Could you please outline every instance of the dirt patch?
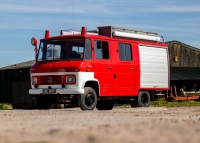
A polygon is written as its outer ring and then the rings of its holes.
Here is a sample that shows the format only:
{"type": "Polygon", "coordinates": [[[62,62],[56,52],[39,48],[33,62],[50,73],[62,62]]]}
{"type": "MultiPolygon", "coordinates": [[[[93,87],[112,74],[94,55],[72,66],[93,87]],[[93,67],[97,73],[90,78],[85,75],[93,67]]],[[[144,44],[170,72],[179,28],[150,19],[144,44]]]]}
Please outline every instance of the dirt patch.
{"type": "Polygon", "coordinates": [[[116,107],[112,110],[108,111],[100,111],[96,110],[92,111],[82,111],[78,108],[47,110],[12,110],[0,111],[0,142],[3,143],[57,143],[55,142],[64,143],[68,142],[73,143],[83,142],[81,143],[107,143],[111,142],[120,143],[167,143],[171,142],[182,143],[189,143],[187,142],[198,143],[200,140],[200,107],[181,107],[165,108],[161,107],[139,108],[128,108],[116,107]]]}

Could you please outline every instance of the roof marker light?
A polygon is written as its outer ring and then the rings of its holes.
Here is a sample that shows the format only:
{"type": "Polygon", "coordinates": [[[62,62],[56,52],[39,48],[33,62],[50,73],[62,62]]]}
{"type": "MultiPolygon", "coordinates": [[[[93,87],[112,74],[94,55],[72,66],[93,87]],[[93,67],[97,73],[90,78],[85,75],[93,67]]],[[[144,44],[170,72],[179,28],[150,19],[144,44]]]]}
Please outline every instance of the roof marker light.
{"type": "Polygon", "coordinates": [[[86,27],[82,27],[81,34],[82,35],[86,35],[86,27]]]}
{"type": "Polygon", "coordinates": [[[50,37],[50,33],[49,30],[46,30],[45,33],[45,38],[49,38],[50,37]]]}

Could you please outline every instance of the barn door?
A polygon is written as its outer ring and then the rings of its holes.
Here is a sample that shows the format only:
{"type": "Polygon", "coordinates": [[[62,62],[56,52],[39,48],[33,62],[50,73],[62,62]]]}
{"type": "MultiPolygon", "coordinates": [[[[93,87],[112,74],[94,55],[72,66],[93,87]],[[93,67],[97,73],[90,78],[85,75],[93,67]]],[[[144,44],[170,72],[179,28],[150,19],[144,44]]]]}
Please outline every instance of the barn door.
{"type": "Polygon", "coordinates": [[[29,95],[29,89],[31,88],[30,86],[30,82],[12,82],[12,104],[14,108],[21,109],[32,109],[32,97],[33,96],[29,95]]]}

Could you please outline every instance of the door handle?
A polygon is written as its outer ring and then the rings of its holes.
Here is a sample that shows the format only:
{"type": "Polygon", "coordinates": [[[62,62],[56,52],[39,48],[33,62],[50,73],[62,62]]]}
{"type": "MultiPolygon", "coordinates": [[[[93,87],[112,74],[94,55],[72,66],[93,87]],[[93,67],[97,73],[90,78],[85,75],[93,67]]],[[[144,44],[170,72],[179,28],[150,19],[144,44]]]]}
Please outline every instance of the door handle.
{"type": "Polygon", "coordinates": [[[134,70],[134,68],[130,68],[130,70],[134,70]]]}
{"type": "Polygon", "coordinates": [[[111,69],[111,66],[107,66],[107,69],[111,69]]]}

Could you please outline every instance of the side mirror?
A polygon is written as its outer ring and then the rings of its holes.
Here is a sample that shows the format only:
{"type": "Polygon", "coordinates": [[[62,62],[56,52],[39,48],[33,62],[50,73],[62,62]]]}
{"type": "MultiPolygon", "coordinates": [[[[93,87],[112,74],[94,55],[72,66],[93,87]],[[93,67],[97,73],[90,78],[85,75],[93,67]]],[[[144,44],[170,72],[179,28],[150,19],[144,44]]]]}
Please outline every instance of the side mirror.
{"type": "Polygon", "coordinates": [[[32,37],[31,42],[32,45],[35,46],[36,46],[38,42],[36,38],[34,37],[32,37]]]}
{"type": "Polygon", "coordinates": [[[38,42],[36,38],[34,37],[32,37],[31,42],[31,44],[35,47],[34,52],[35,50],[35,61],[37,64],[37,55],[38,57],[37,52],[38,48],[37,50],[37,44],[38,42]]]}

